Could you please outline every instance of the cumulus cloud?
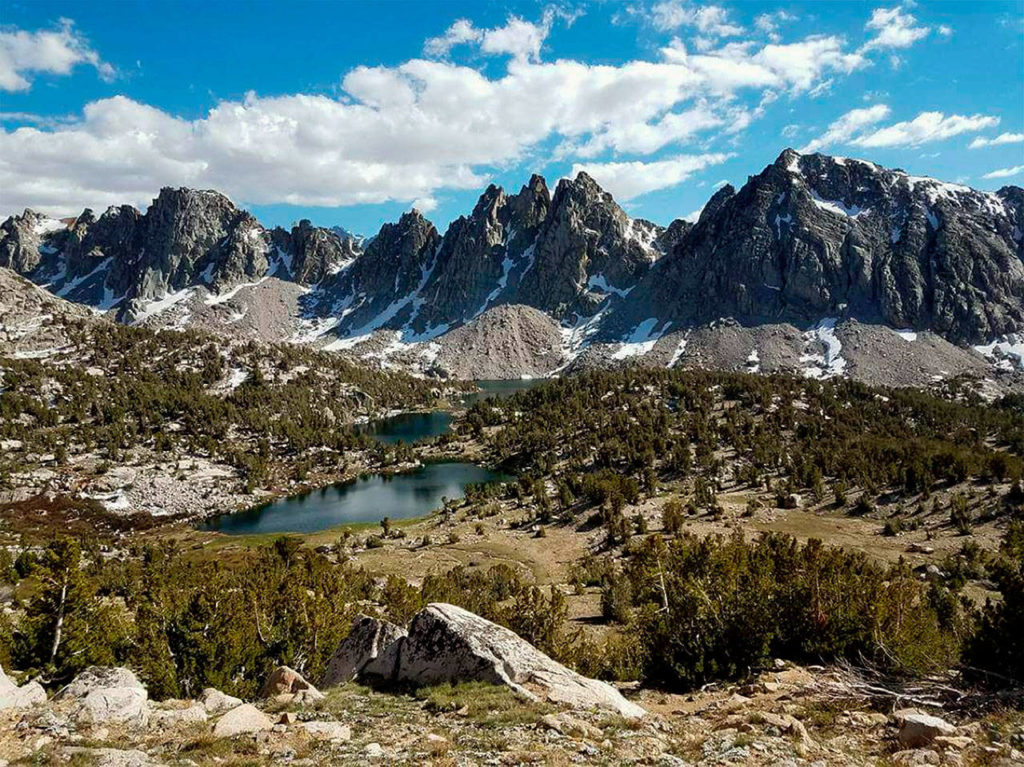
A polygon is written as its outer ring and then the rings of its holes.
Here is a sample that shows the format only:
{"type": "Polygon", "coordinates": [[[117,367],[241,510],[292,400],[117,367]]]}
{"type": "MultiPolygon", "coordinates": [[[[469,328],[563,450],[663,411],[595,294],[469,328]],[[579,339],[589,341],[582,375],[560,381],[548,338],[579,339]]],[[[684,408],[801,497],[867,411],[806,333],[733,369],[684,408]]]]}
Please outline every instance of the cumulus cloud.
{"type": "Polygon", "coordinates": [[[707,5],[697,6],[683,0],[662,0],[651,8],[650,21],[655,28],[664,31],[673,31],[685,26],[694,28],[702,34],[717,37],[725,37],[738,35],[744,33],[744,28],[732,22],[726,9],[716,5],[707,5]]]}
{"type": "Polygon", "coordinates": [[[115,69],[103,60],[90,46],[87,40],[78,33],[70,19],[61,19],[56,29],[31,32],[17,29],[7,29],[0,31],[0,91],[24,91],[30,89],[32,83],[30,76],[34,73],[68,75],[76,65],[85,64],[94,67],[102,79],[111,80],[115,75],[115,69]]]}
{"type": "MultiPolygon", "coordinates": [[[[443,189],[479,189],[497,168],[505,169],[538,157],[590,162],[630,196],[676,183],[692,171],[693,156],[682,155],[654,162],[610,162],[621,158],[633,160],[703,140],[711,130],[728,136],[747,128],[781,93],[803,94],[869,63],[864,54],[849,49],[841,37],[816,35],[788,43],[738,40],[694,53],[676,38],[656,58],[607,65],[565,59],[543,62],[541,52],[552,23],[571,23],[572,17],[549,9],[536,24],[512,16],[501,26],[486,30],[463,18],[425,45],[428,55],[392,66],[356,67],[343,75],[339,97],[297,94],[266,97],[251,93],[240,100],[223,101],[196,118],[187,119],[122,96],[93,102],[70,121],[30,124],[0,132],[0,212],[7,213],[29,206],[52,213],[125,202],[145,205],[162,185],[214,187],[244,202],[331,206],[396,201],[426,209],[443,189]],[[494,74],[444,58],[460,44],[487,55],[508,55],[502,74],[494,74]]],[[[727,16],[693,15],[692,27],[712,35],[726,34],[727,16]]],[[[700,10],[680,5],[688,13],[700,10]]]]}
{"type": "Polygon", "coordinates": [[[440,36],[428,39],[424,46],[424,54],[430,57],[442,57],[448,55],[457,46],[469,44],[476,45],[482,53],[490,55],[509,55],[521,61],[539,61],[541,49],[556,20],[561,20],[570,25],[576,20],[577,15],[550,6],[543,13],[539,24],[527,21],[517,16],[510,16],[503,26],[485,29],[478,28],[468,19],[458,19],[440,36]]]}
{"type": "Polygon", "coordinates": [[[881,147],[914,146],[934,141],[941,140],[965,133],[973,132],[997,126],[999,122],[999,117],[977,114],[972,116],[954,115],[945,115],[940,112],[923,112],[911,121],[899,122],[853,139],[849,142],[858,146],[873,148],[881,147]]]}
{"type": "Polygon", "coordinates": [[[997,179],[1015,176],[1024,173],[1024,164],[1016,166],[1000,169],[984,174],[983,178],[988,179],[997,179]]]}
{"type": "Polygon", "coordinates": [[[991,146],[995,146],[1018,143],[1024,142],[1024,133],[1019,133],[1005,132],[993,138],[977,137],[969,144],[969,149],[977,149],[991,146]]]}
{"type": "Polygon", "coordinates": [[[728,44],[709,54],[690,54],[681,40],[675,37],[661,52],[666,61],[686,66],[702,77],[713,92],[726,93],[742,88],[777,88],[788,89],[796,93],[808,90],[818,83],[826,73],[834,71],[849,73],[866,65],[866,60],[861,54],[845,52],[842,38],[834,36],[819,36],[815,35],[795,43],[781,44],[770,43],[757,50],[750,42],[728,44]]]}
{"type": "Polygon", "coordinates": [[[778,42],[781,38],[779,31],[781,24],[795,20],[796,16],[785,11],[781,10],[774,12],[761,14],[755,18],[754,25],[755,29],[764,34],[774,42],[778,42]]]}
{"type": "Polygon", "coordinates": [[[437,199],[430,196],[417,198],[413,201],[410,207],[422,213],[428,213],[436,208],[438,204],[437,199]]]}
{"type": "Polygon", "coordinates": [[[724,162],[734,155],[719,153],[698,155],[681,155],[664,160],[649,162],[622,162],[574,164],[570,176],[574,176],[583,171],[592,177],[618,200],[626,201],[649,192],[674,186],[684,181],[695,173],[708,167],[724,162]]]}
{"type": "Polygon", "coordinates": [[[900,49],[907,48],[928,35],[931,30],[926,26],[919,26],[915,17],[898,6],[890,9],[880,8],[874,10],[864,28],[876,34],[863,46],[862,51],[868,51],[874,49],[900,49]]]}
{"type": "Polygon", "coordinates": [[[815,152],[822,148],[846,142],[866,127],[877,123],[887,118],[891,111],[887,105],[879,104],[870,107],[851,110],[832,123],[826,132],[810,141],[804,146],[800,148],[800,152],[810,153],[815,152]]]}

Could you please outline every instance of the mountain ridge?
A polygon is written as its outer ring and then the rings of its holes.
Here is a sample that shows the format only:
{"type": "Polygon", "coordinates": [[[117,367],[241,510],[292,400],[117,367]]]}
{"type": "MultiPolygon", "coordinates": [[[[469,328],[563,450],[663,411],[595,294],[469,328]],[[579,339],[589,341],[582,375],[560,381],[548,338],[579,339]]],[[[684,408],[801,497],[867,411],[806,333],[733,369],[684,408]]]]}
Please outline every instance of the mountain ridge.
{"type": "MultiPolygon", "coordinates": [[[[992,193],[888,169],[868,161],[786,151],[738,189],[726,184],[712,195],[695,224],[679,219],[664,227],[629,215],[586,172],[558,182],[553,192],[536,173],[514,194],[492,184],[481,195],[471,212],[452,221],[443,234],[418,211],[410,211],[367,240],[302,221],[290,229],[265,227],[217,191],[164,188],[144,214],[129,206],[111,207],[98,217],[88,208],[68,226],[30,211],[0,224],[0,263],[65,298],[113,313],[120,322],[162,322],[178,327],[200,322],[229,326],[270,298],[280,304],[273,340],[309,341],[356,353],[372,334],[390,334],[382,356],[435,342],[499,306],[526,306],[544,313],[564,340],[560,369],[590,346],[611,346],[610,360],[643,359],[662,338],[731,317],[750,327],[779,323],[812,329],[826,318],[930,332],[961,347],[1003,343],[1013,349],[1024,322],[1024,189],[1008,186],[992,193]],[[224,304],[225,312],[213,317],[206,307],[224,304]]],[[[537,330],[527,336],[546,339],[551,333],[537,330]]],[[[268,323],[253,323],[264,334],[268,323]]]]}

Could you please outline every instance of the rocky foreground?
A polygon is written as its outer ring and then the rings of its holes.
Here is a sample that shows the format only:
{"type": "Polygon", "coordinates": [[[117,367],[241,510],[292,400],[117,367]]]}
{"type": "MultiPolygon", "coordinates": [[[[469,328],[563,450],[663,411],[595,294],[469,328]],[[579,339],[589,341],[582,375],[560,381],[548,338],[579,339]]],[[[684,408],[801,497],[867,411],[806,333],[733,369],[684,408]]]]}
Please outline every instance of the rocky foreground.
{"type": "Polygon", "coordinates": [[[710,687],[687,697],[640,690],[628,701],[611,685],[582,677],[548,658],[508,630],[452,605],[432,604],[416,616],[407,629],[361,615],[339,647],[319,689],[294,670],[283,666],[269,676],[256,701],[246,702],[210,687],[193,699],[152,701],[139,679],[126,668],[88,668],[50,698],[36,681],[17,685],[0,670],[0,765],[72,763],[132,767],[171,764],[425,764],[785,764],[1012,765],[1024,761],[1024,717],[1020,712],[957,720],[902,706],[899,696],[886,699],[864,695],[864,687],[834,669],[793,667],[781,662],[742,685],[710,687]]]}

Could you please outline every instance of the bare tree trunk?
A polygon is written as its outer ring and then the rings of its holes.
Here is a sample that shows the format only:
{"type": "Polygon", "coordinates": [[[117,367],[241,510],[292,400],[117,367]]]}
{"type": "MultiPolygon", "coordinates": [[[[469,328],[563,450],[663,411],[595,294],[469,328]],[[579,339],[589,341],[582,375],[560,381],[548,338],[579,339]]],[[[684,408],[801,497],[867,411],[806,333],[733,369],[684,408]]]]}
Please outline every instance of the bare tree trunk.
{"type": "Polygon", "coordinates": [[[54,663],[57,655],[62,637],[63,622],[64,622],[69,573],[65,570],[64,579],[61,588],[61,593],[56,624],[55,626],[54,637],[50,655],[50,664],[54,663]]]}

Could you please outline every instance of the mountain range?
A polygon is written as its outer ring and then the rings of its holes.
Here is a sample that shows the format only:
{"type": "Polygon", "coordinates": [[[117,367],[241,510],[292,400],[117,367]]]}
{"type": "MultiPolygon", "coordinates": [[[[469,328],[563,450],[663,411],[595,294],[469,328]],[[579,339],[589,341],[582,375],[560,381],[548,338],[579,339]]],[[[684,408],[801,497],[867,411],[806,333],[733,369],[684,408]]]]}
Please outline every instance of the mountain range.
{"type": "Polygon", "coordinates": [[[415,209],[367,239],[302,221],[290,229],[268,229],[217,191],[164,188],[145,213],[126,205],[58,221],[28,210],[0,224],[0,263],[64,298],[126,322],[171,327],[198,326],[234,337],[312,343],[387,365],[458,377],[539,376],[587,364],[705,365],[751,370],[797,370],[817,378],[845,373],[881,383],[921,383],[959,375],[1010,375],[1022,365],[1024,318],[1024,189],[1008,186],[992,194],[848,158],[786,151],[738,190],[727,184],[716,191],[693,223],[680,218],[665,227],[629,215],[585,172],[550,187],[536,174],[515,194],[490,185],[469,214],[454,220],[443,234],[415,209]]]}

